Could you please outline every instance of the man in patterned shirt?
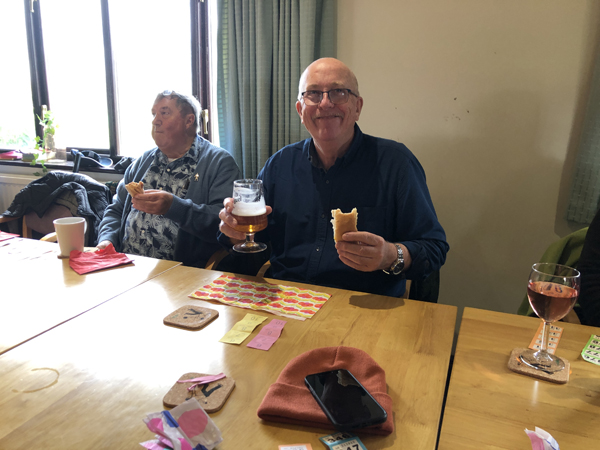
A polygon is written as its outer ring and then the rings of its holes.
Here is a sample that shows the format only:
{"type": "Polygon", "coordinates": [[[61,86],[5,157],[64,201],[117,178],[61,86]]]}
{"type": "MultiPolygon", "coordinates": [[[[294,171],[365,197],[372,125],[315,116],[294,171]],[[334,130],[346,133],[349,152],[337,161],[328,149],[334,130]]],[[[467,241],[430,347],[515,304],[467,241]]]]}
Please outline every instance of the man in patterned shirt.
{"type": "Polygon", "coordinates": [[[163,259],[180,261],[186,265],[203,267],[214,252],[220,248],[215,238],[219,222],[218,214],[224,199],[231,195],[234,180],[240,178],[239,170],[232,156],[226,151],[213,145],[198,135],[200,106],[194,98],[172,91],[165,91],[157,96],[152,109],[152,135],[157,147],[146,152],[127,169],[118,187],[113,203],[107,208],[100,226],[98,248],[102,249],[112,243],[117,251],[163,259]],[[145,192],[132,197],[124,186],[133,181],[138,182],[143,181],[145,192]]]}

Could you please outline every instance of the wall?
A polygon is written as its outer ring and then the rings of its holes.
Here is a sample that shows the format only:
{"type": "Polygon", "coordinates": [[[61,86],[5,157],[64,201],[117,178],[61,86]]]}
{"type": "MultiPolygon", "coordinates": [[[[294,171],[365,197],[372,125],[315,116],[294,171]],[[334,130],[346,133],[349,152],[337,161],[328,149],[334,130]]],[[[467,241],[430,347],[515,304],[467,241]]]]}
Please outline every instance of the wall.
{"type": "Polygon", "coordinates": [[[441,275],[440,302],[514,313],[523,298],[529,269],[551,242],[575,229],[563,220],[581,122],[599,38],[600,2],[577,0],[552,1],[538,0],[338,0],[338,57],[355,70],[365,102],[359,125],[367,133],[404,142],[423,164],[438,216],[446,231],[451,249],[441,275]]]}

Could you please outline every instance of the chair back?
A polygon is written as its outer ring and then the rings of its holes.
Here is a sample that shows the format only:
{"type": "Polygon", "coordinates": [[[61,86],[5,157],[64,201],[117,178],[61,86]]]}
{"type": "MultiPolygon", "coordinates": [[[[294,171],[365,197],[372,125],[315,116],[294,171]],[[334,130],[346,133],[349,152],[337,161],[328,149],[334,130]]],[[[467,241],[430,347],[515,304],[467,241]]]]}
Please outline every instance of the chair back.
{"type": "MultiPolygon", "coordinates": [[[[538,262],[555,263],[569,266],[577,269],[577,267],[587,232],[588,226],[566,236],[556,241],[549,246],[538,262]]],[[[526,294],[517,312],[520,315],[535,316],[526,294]]],[[[528,271],[527,276],[530,275],[528,271]]]]}
{"type": "Polygon", "coordinates": [[[112,201],[111,190],[104,184],[100,183],[86,175],[71,172],[53,171],[41,178],[30,183],[17,194],[8,209],[2,214],[7,218],[23,218],[23,226],[19,232],[25,237],[39,238],[54,231],[53,220],[62,217],[84,217],[88,224],[88,231],[86,237],[86,246],[92,246],[96,245],[98,230],[105,210],[112,201]]]}

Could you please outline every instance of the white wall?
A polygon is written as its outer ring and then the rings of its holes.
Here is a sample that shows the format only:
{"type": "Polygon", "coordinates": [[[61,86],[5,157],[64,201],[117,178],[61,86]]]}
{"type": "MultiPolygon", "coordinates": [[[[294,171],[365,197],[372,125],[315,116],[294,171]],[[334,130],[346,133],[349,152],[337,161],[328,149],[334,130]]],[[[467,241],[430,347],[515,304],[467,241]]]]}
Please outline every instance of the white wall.
{"type": "Polygon", "coordinates": [[[426,171],[429,188],[451,249],[441,275],[440,302],[515,313],[524,295],[529,269],[550,243],[571,230],[563,217],[592,69],[599,38],[600,2],[593,0],[338,0],[338,57],[355,71],[365,101],[359,124],[364,132],[401,141],[415,153],[426,171]]]}

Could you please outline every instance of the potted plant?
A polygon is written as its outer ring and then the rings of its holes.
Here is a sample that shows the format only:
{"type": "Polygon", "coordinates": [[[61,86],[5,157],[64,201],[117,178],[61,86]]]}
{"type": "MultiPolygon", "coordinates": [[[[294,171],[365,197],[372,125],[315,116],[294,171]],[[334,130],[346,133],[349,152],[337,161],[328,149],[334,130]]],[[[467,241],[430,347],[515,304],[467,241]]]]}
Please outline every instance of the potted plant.
{"type": "Polygon", "coordinates": [[[43,128],[43,138],[36,136],[35,140],[36,144],[35,149],[41,151],[34,154],[30,164],[33,166],[40,162],[42,168],[42,173],[37,172],[33,175],[39,176],[48,172],[45,163],[49,158],[52,152],[56,151],[56,147],[54,137],[57,126],[52,112],[44,108],[43,111],[43,117],[37,116],[43,128]]]}

